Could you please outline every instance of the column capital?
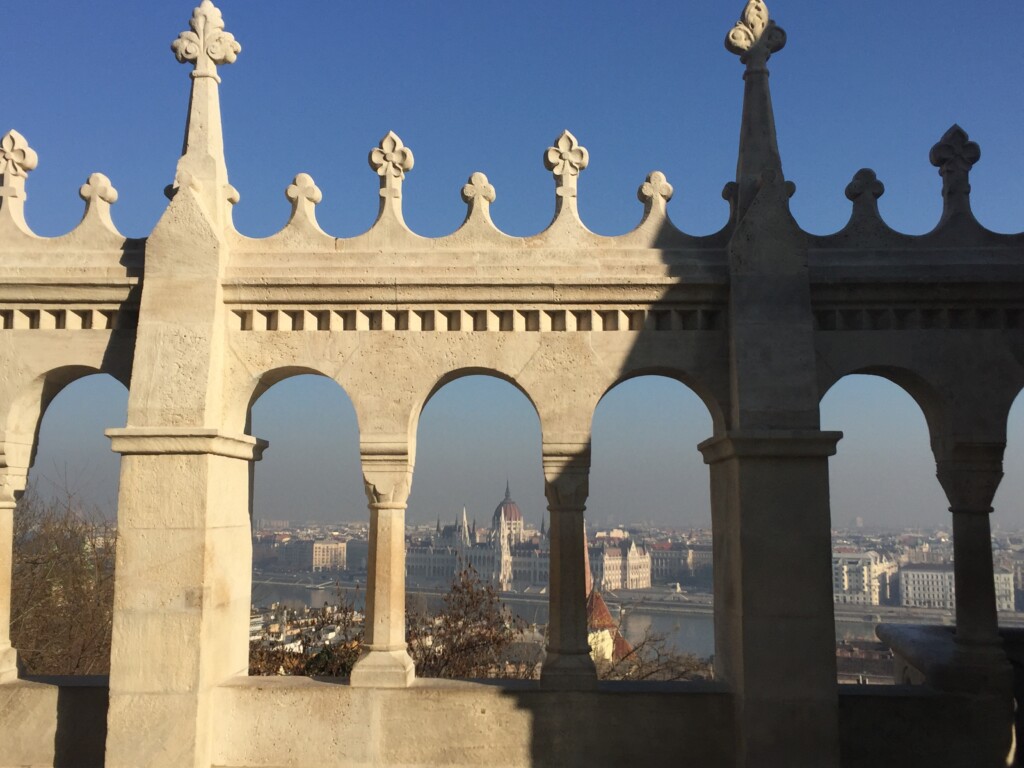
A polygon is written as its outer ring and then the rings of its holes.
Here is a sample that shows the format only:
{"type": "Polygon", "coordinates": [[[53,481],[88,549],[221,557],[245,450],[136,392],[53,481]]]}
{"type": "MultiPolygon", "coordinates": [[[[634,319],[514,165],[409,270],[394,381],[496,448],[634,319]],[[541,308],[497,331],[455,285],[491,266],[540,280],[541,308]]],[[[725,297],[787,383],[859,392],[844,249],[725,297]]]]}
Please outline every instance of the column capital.
{"type": "Polygon", "coordinates": [[[261,459],[264,450],[269,446],[269,442],[244,434],[231,434],[215,428],[158,426],[160,427],[129,427],[105,430],[105,435],[111,439],[112,450],[123,455],[204,454],[221,456],[249,461],[257,461],[261,459]]]}
{"type": "Polygon", "coordinates": [[[1003,476],[1002,461],[1005,443],[956,443],[937,462],[936,474],[950,504],[950,511],[954,513],[965,513],[986,514],[992,512],[992,501],[1003,476]]]}
{"type": "Polygon", "coordinates": [[[0,432],[0,508],[13,508],[27,485],[27,477],[32,458],[34,435],[9,432],[0,432]]]}
{"type": "Polygon", "coordinates": [[[701,442],[698,447],[703,455],[705,463],[712,464],[735,458],[795,458],[828,457],[835,454],[838,442],[844,433],[837,431],[801,430],[730,430],[701,442]]]}
{"type": "Polygon", "coordinates": [[[383,436],[379,438],[365,437],[360,441],[360,455],[365,490],[370,506],[377,509],[397,509],[404,510],[411,488],[412,471],[414,466],[409,450],[408,440],[404,437],[383,436]]]}
{"type": "Polygon", "coordinates": [[[542,462],[545,478],[545,494],[548,501],[549,510],[553,513],[563,510],[583,511],[589,492],[590,442],[582,441],[544,442],[542,448],[542,462]]]}

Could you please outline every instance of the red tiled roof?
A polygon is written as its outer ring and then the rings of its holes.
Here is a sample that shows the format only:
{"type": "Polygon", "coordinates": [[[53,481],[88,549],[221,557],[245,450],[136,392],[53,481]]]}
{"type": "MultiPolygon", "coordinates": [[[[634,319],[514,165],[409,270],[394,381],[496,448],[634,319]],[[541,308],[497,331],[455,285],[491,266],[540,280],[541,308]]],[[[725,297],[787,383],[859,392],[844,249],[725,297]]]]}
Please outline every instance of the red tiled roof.
{"type": "Polygon", "coordinates": [[[588,629],[592,631],[605,630],[614,630],[617,634],[618,628],[618,624],[613,618],[603,598],[598,591],[595,589],[590,592],[587,599],[586,610],[588,629]]]}

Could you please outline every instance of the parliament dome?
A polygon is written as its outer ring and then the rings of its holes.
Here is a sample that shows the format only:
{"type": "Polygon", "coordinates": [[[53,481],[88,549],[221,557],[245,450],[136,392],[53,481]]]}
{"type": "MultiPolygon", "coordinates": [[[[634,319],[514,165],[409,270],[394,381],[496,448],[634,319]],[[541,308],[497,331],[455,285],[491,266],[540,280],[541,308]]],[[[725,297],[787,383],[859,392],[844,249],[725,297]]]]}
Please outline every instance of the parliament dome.
{"type": "Polygon", "coordinates": [[[499,503],[494,512],[493,517],[493,527],[496,527],[503,512],[507,523],[518,522],[523,522],[523,515],[517,504],[511,499],[509,486],[507,482],[504,500],[499,503]]]}

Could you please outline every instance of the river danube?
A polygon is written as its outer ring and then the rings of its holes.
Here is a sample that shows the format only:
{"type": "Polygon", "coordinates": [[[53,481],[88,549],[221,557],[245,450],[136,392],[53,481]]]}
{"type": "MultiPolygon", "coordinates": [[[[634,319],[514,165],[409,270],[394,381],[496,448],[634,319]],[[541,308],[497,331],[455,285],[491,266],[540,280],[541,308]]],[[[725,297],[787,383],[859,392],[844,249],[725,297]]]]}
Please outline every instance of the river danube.
{"type": "MultiPolygon", "coordinates": [[[[641,602],[626,602],[621,614],[622,632],[631,643],[637,643],[649,634],[663,636],[671,647],[706,659],[714,654],[714,636],[713,617],[707,605],[648,606],[641,602]]],[[[338,603],[339,587],[313,588],[299,585],[263,584],[256,582],[253,586],[253,603],[261,607],[277,602],[297,610],[307,605],[315,607],[338,603]]],[[[529,624],[544,625],[548,619],[547,597],[542,595],[527,596],[503,595],[501,601],[513,612],[529,624]]],[[[837,638],[841,640],[875,640],[874,629],[879,617],[870,615],[862,617],[844,618],[836,621],[837,638]]],[[[409,607],[437,611],[442,603],[439,591],[409,591],[409,607]]],[[[364,606],[364,593],[357,588],[341,587],[340,591],[360,611],[364,606]]],[[[609,606],[614,616],[620,608],[620,604],[609,598],[609,606]]],[[[940,618],[928,623],[942,623],[940,618]]]]}

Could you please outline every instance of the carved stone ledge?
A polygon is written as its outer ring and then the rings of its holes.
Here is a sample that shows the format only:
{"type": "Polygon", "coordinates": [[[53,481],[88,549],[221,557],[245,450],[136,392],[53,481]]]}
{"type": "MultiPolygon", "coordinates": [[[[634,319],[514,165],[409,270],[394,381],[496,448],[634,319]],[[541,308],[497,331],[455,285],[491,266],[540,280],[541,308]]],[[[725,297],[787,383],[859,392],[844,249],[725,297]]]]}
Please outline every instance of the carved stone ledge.
{"type": "Polygon", "coordinates": [[[938,330],[1019,330],[1024,328],[1024,307],[995,307],[987,308],[952,306],[948,307],[886,306],[884,307],[816,308],[814,312],[815,330],[824,331],[938,330]]]}
{"type": "Polygon", "coordinates": [[[0,330],[10,331],[37,330],[79,331],[84,330],[131,330],[138,327],[138,306],[124,307],[113,306],[101,307],[80,307],[31,306],[5,309],[0,308],[0,330]]]}
{"type": "Polygon", "coordinates": [[[233,309],[231,315],[232,329],[238,331],[276,332],[315,331],[346,332],[357,331],[468,332],[584,332],[723,331],[725,326],[725,311],[719,307],[646,309],[629,308],[587,309],[518,309],[505,308],[464,310],[451,308],[429,309],[326,309],[318,308],[233,309]]]}
{"type": "Polygon", "coordinates": [[[123,455],[161,455],[206,454],[251,461],[261,460],[264,450],[270,445],[267,441],[243,434],[228,434],[217,429],[192,427],[130,427],[106,430],[105,435],[111,439],[111,449],[123,455]]]}
{"type": "Polygon", "coordinates": [[[837,431],[795,430],[733,430],[704,441],[697,446],[708,465],[735,458],[799,458],[828,457],[835,454],[837,443],[844,433],[837,431]]]}
{"type": "Polygon", "coordinates": [[[966,648],[956,643],[954,629],[947,627],[894,624],[881,624],[875,630],[880,640],[892,649],[898,660],[894,675],[897,683],[923,683],[937,690],[953,693],[999,695],[1009,695],[1012,688],[1012,669],[1000,645],[966,648]]]}

